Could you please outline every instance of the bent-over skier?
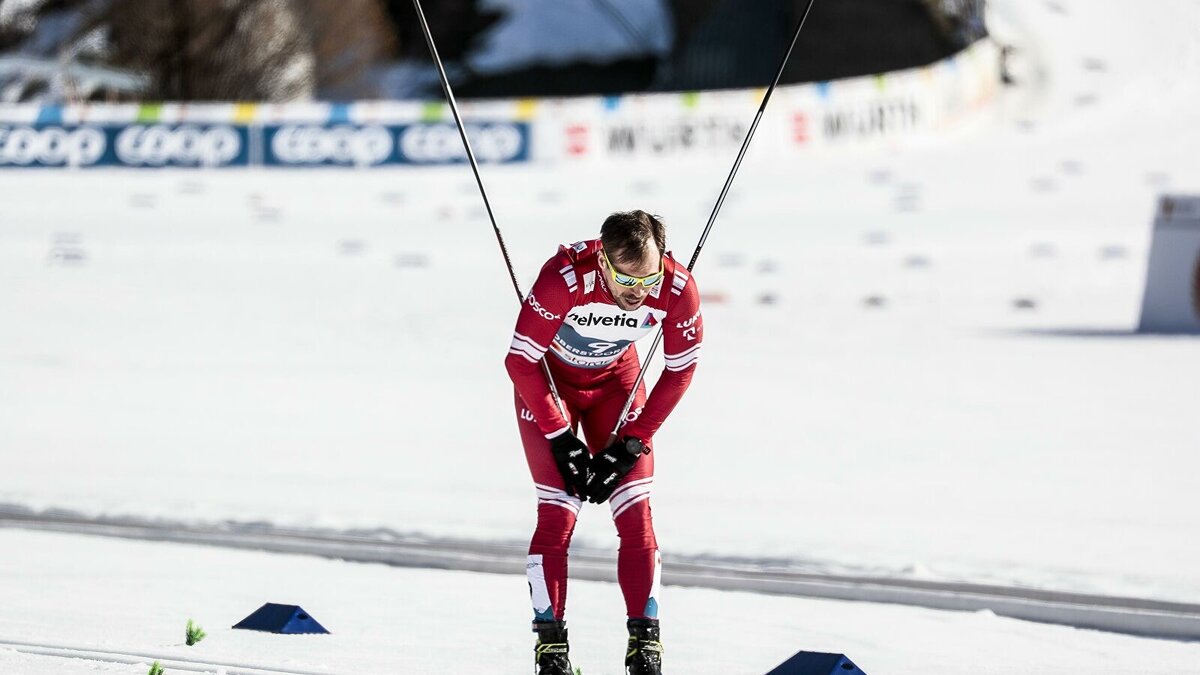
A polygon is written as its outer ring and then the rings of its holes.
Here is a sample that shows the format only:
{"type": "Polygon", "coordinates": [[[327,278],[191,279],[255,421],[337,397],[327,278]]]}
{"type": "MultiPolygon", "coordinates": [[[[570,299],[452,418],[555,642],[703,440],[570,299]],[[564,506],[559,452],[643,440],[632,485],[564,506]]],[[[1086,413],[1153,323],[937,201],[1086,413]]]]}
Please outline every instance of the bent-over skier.
{"type": "Polygon", "coordinates": [[[704,337],[698,290],[686,268],[665,251],[665,227],[656,216],[637,210],[613,214],[602,223],[600,238],[562,247],[543,267],[519,314],[506,365],[514,384],[518,427],[537,494],[537,525],[530,544],[527,571],[534,613],[535,657],[539,675],[572,675],[564,617],[567,593],[568,547],[582,502],[608,503],[620,539],[617,576],[626,603],[629,638],[625,666],[632,675],[659,675],[662,657],[658,618],[660,561],[649,501],[653,485],[653,437],[689,387],[704,337]],[[648,398],[641,384],[614,443],[608,442],[641,368],[634,342],[662,325],[664,333],[665,369],[648,398]],[[565,408],[565,416],[556,405],[541,364],[547,352],[554,356],[545,360],[565,408]],[[586,445],[576,434],[581,426],[586,445]]]}

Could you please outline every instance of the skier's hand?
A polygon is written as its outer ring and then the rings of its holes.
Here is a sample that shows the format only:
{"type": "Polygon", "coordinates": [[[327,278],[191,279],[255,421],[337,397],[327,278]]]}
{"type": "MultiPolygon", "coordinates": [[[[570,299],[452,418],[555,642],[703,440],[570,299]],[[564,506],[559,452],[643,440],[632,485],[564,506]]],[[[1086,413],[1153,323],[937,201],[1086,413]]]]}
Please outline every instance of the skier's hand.
{"type": "Polygon", "coordinates": [[[587,483],[590,454],[587,446],[570,431],[570,429],[550,440],[551,449],[554,459],[566,486],[566,491],[582,499],[587,483]]]}
{"type": "Polygon", "coordinates": [[[588,501],[599,504],[608,500],[620,482],[632,469],[643,454],[648,454],[649,450],[641,440],[635,438],[623,437],[600,453],[593,457],[591,463],[592,474],[587,482],[586,495],[588,501]]]}

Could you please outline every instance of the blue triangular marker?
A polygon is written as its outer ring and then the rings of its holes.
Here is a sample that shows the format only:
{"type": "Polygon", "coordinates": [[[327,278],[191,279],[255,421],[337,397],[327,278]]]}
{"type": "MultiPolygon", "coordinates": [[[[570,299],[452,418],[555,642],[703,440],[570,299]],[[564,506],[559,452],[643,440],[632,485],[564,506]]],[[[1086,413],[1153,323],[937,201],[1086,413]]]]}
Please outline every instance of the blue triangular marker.
{"type": "Polygon", "coordinates": [[[843,654],[822,653],[801,651],[774,669],[768,672],[767,675],[867,675],[843,654]]]}
{"type": "Polygon", "coordinates": [[[232,628],[262,631],[281,634],[325,634],[330,633],[299,606],[267,603],[237,624],[232,628]]]}

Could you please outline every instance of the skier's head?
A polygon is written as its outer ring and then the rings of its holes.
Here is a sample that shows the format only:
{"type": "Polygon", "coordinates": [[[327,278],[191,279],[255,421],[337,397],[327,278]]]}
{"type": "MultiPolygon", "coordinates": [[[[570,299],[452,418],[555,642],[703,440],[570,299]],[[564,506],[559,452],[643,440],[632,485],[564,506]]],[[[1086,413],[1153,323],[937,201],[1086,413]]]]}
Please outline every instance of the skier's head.
{"type": "Polygon", "coordinates": [[[607,284],[617,305],[628,312],[639,308],[653,287],[661,283],[663,278],[663,253],[665,249],[665,227],[658,217],[640,210],[612,213],[601,226],[601,241],[604,253],[600,257],[600,265],[607,276],[607,284]]]}

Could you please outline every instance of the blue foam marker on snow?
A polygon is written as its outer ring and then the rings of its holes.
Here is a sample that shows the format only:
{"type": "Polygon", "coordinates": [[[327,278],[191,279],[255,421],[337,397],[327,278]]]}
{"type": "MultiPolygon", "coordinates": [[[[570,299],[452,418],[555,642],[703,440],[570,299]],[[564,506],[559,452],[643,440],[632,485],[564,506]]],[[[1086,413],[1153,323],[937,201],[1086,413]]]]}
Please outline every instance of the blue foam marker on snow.
{"type": "Polygon", "coordinates": [[[299,606],[267,603],[237,624],[233,628],[268,632],[282,634],[325,634],[330,633],[299,606]]]}
{"type": "Polygon", "coordinates": [[[801,651],[774,669],[768,672],[767,675],[867,675],[843,654],[837,654],[801,651]]]}

